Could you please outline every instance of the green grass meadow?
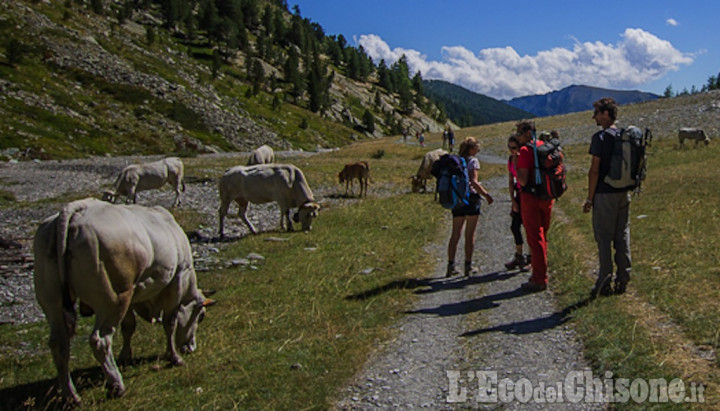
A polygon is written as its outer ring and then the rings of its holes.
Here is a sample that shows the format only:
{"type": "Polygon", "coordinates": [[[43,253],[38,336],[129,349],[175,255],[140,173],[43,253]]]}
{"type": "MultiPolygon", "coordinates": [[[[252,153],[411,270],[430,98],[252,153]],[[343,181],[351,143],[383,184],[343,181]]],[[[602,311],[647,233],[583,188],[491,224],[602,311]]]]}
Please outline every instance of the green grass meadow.
{"type": "MultiPolygon", "coordinates": [[[[633,261],[632,278],[628,295],[603,298],[586,304],[590,289],[594,283],[597,261],[590,214],[582,214],[581,208],[587,193],[587,171],[590,161],[586,146],[574,146],[566,150],[573,170],[569,173],[570,191],[557,203],[550,243],[551,278],[561,307],[580,306],[571,312],[573,324],[584,342],[587,357],[597,372],[611,371],[616,378],[683,378],[686,383],[704,383],[706,402],[700,408],[715,408],[718,404],[717,385],[720,379],[717,360],[699,358],[697,352],[678,346],[679,341],[710,352],[717,348],[720,330],[718,289],[720,285],[718,239],[720,228],[720,194],[713,186],[720,176],[716,165],[720,147],[717,143],[706,147],[678,149],[676,140],[657,140],[651,149],[647,179],[639,196],[633,196],[631,207],[631,245],[633,261]]],[[[631,408],[639,406],[631,402],[618,408],[631,408]]],[[[669,410],[678,404],[666,404],[669,410]]]]}

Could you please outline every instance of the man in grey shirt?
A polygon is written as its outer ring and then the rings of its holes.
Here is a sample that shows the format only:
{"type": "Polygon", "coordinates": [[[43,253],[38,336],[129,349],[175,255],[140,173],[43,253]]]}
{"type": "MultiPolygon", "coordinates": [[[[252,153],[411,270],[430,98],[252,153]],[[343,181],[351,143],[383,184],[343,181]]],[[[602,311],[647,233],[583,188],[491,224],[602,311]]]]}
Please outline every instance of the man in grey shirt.
{"type": "Polygon", "coordinates": [[[588,175],[588,195],[583,207],[583,213],[593,211],[592,217],[594,236],[598,246],[599,268],[597,281],[591,292],[591,298],[610,295],[624,293],[630,278],[631,265],[629,216],[630,198],[629,190],[613,188],[603,181],[609,171],[615,138],[619,138],[620,131],[615,124],[619,105],[611,98],[603,98],[593,103],[594,109],[593,119],[603,129],[592,136],[589,153],[593,157],[588,175]],[[617,265],[614,287],[612,287],[613,265],[612,248],[615,252],[614,260],[617,265]]]}

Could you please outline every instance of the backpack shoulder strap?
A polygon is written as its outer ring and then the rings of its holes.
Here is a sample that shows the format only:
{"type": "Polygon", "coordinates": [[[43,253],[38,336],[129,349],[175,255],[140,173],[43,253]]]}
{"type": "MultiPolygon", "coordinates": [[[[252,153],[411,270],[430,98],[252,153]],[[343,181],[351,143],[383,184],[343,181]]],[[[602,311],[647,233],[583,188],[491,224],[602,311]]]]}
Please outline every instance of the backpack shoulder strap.
{"type": "Polygon", "coordinates": [[[539,186],[542,182],[542,178],[540,172],[539,166],[539,162],[537,148],[537,143],[536,132],[534,129],[532,132],[532,142],[534,157],[535,180],[535,184],[539,186]]]}

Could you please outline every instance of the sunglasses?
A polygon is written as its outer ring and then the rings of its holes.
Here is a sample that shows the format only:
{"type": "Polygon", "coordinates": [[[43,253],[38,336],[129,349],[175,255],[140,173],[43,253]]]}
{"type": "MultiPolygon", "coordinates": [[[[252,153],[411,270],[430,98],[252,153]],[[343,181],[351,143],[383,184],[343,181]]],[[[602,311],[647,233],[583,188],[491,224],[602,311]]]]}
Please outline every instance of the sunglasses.
{"type": "Polygon", "coordinates": [[[512,145],[508,145],[508,148],[511,150],[517,150],[518,148],[518,146],[512,145]]]}

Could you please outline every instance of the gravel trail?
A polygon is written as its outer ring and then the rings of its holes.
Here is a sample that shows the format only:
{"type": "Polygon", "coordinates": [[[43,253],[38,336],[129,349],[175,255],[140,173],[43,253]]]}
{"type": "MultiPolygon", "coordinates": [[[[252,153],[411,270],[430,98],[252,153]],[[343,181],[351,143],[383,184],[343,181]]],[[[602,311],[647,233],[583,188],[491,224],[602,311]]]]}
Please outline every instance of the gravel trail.
{"type": "MultiPolygon", "coordinates": [[[[483,204],[483,214],[478,225],[474,261],[480,272],[470,277],[445,278],[446,246],[450,233],[450,216],[447,223],[447,235],[428,248],[437,260],[436,271],[420,282],[424,285],[415,292],[420,296],[415,306],[396,327],[396,338],[382,347],[342,393],[336,409],[413,408],[442,409],[470,408],[491,409],[605,409],[604,404],[579,402],[571,404],[572,397],[563,396],[564,403],[549,404],[553,389],[543,390],[544,395],[535,401],[516,394],[510,403],[501,399],[488,403],[478,401],[478,375],[491,376],[496,373],[498,382],[505,378],[534,387],[557,387],[565,382],[567,373],[589,369],[582,356],[582,346],[573,331],[564,324],[571,309],[557,309],[551,292],[529,294],[520,290],[520,285],[528,279],[529,274],[504,270],[504,263],[515,252],[509,226],[510,220],[505,178],[496,178],[484,184],[497,200],[491,205],[483,204]],[[453,377],[452,390],[450,377],[455,370],[461,378],[453,377]]],[[[462,238],[458,250],[458,259],[462,258],[463,242],[462,238]]],[[[490,384],[497,390],[498,384],[490,384]]]]}

